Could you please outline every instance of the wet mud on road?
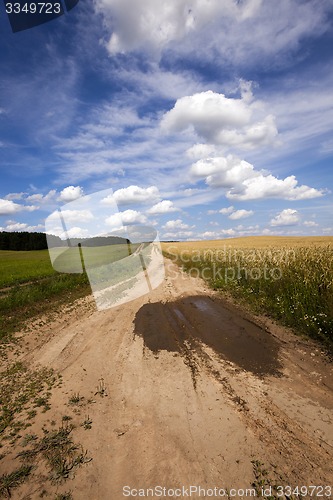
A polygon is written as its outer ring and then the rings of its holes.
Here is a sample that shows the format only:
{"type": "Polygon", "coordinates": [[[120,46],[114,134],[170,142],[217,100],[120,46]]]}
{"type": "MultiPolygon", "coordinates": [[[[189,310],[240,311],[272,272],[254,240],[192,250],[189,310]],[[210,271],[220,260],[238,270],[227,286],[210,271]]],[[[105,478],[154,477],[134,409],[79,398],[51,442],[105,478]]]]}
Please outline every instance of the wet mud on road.
{"type": "Polygon", "coordinates": [[[173,302],[161,303],[150,303],[143,305],[136,315],[135,322],[135,334],[143,338],[145,348],[156,354],[164,350],[171,352],[177,352],[186,357],[187,362],[190,355],[194,353],[200,358],[203,354],[203,347],[208,346],[223,359],[227,360],[242,369],[260,377],[268,375],[281,376],[281,365],[279,359],[279,344],[271,335],[261,328],[248,320],[236,315],[219,300],[213,300],[208,296],[191,296],[179,299],[173,302]]]}

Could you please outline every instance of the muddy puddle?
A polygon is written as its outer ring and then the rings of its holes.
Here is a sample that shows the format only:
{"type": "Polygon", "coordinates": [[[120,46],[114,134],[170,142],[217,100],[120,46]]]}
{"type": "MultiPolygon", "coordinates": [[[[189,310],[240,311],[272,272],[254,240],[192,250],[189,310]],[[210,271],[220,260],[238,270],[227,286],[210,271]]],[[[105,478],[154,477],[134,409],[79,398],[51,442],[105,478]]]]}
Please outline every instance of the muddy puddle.
{"type": "Polygon", "coordinates": [[[190,296],[173,302],[145,304],[138,312],[135,319],[135,334],[143,338],[145,348],[157,355],[161,351],[177,352],[184,356],[184,351],[200,354],[202,347],[207,346],[214,350],[221,358],[228,360],[244,370],[251,372],[260,377],[271,375],[280,376],[282,367],[279,361],[279,344],[269,333],[250,321],[241,317],[235,312],[225,306],[222,301],[212,299],[206,296],[190,296]]]}

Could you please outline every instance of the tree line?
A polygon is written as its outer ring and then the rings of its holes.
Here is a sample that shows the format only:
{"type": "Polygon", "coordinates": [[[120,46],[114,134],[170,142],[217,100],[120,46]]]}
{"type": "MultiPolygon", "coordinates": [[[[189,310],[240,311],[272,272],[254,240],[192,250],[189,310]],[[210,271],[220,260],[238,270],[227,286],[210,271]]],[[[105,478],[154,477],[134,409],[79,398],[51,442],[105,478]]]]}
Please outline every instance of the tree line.
{"type": "Polygon", "coordinates": [[[73,238],[68,241],[59,239],[61,237],[38,232],[0,232],[0,250],[24,251],[43,250],[48,248],[48,242],[51,247],[72,246],[76,246],[80,243],[83,246],[102,246],[129,243],[129,240],[121,237],[98,237],[77,239],[79,238],[73,238]]]}
{"type": "Polygon", "coordinates": [[[45,233],[31,232],[0,232],[0,250],[28,251],[31,250],[40,250],[47,249],[47,239],[45,233]]]}

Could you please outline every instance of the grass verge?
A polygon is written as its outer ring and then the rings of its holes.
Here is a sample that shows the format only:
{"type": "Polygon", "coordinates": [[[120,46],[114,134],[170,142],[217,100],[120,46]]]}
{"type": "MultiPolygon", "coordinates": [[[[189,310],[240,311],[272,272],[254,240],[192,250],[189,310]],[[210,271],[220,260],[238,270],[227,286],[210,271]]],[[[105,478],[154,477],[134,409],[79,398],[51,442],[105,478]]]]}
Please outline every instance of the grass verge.
{"type": "Polygon", "coordinates": [[[4,343],[12,339],[12,334],[18,329],[22,327],[27,320],[45,313],[64,303],[70,303],[77,299],[85,296],[91,293],[91,289],[86,274],[73,275],[67,274],[57,274],[57,275],[23,286],[17,285],[13,287],[0,297],[0,343],[4,343]]]}

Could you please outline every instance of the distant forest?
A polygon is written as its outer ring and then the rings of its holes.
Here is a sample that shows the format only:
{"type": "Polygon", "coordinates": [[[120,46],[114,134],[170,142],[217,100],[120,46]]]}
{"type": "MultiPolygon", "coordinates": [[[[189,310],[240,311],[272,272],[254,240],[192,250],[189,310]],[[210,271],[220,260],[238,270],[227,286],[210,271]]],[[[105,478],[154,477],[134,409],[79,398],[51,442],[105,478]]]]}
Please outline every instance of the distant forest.
{"type": "MultiPolygon", "coordinates": [[[[0,250],[27,251],[48,249],[47,239],[52,247],[56,247],[67,246],[67,240],[62,240],[56,236],[46,235],[45,233],[31,232],[0,232],[0,250]]],[[[76,238],[70,238],[70,246],[77,246],[79,243],[83,246],[103,246],[117,244],[122,244],[131,243],[127,239],[119,237],[98,237],[82,239],[76,238]]]]}

